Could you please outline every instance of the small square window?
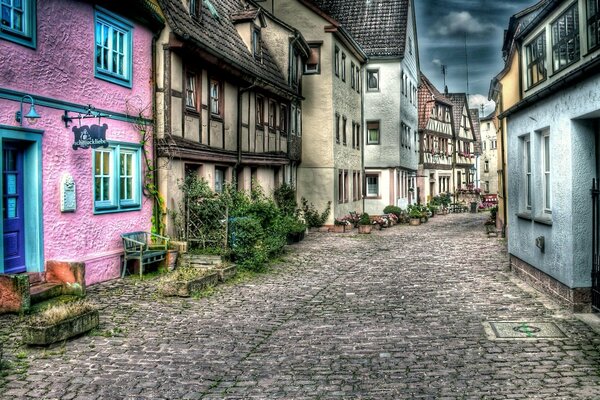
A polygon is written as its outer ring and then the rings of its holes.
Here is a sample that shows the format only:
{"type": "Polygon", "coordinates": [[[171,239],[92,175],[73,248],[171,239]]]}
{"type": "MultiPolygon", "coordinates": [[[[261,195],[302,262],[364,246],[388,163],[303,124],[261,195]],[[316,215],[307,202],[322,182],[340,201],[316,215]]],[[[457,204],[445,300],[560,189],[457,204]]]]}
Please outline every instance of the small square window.
{"type": "Polygon", "coordinates": [[[320,56],[321,44],[309,44],[310,48],[310,53],[309,57],[304,66],[304,74],[308,75],[309,74],[320,74],[320,56]]]}
{"type": "Polygon", "coordinates": [[[2,0],[0,6],[1,10],[0,17],[0,38],[34,48],[36,47],[36,0],[2,0]]]}
{"type": "Polygon", "coordinates": [[[375,91],[379,90],[379,70],[367,70],[367,90],[370,91],[375,91]]]}
{"type": "Polygon", "coordinates": [[[379,176],[377,175],[371,175],[367,174],[366,177],[366,181],[367,191],[366,193],[367,197],[378,197],[379,195],[379,176]]]}
{"type": "Polygon", "coordinates": [[[95,71],[96,77],[127,87],[131,87],[132,73],[132,24],[112,13],[96,10],[95,19],[95,71]]]}
{"type": "Polygon", "coordinates": [[[367,144],[380,144],[380,132],[379,121],[370,121],[372,122],[367,122],[367,144]]]}

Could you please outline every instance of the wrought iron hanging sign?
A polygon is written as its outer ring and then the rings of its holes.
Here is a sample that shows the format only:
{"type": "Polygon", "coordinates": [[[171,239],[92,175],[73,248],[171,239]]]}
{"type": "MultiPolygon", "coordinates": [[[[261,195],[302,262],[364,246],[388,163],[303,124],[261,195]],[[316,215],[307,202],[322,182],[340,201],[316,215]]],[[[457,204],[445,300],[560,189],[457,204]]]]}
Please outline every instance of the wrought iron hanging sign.
{"type": "Polygon", "coordinates": [[[108,128],[108,124],[103,124],[102,126],[94,125],[89,126],[85,125],[80,127],[73,127],[72,130],[74,133],[74,142],[72,146],[74,150],[79,148],[86,149],[90,147],[94,148],[103,147],[108,147],[108,142],[106,139],[106,132],[108,128]]]}
{"type": "Polygon", "coordinates": [[[68,111],[65,111],[62,119],[65,123],[65,127],[69,128],[69,124],[76,118],[79,122],[79,127],[71,127],[74,134],[74,142],[72,146],[75,151],[79,148],[85,149],[89,148],[108,147],[108,142],[106,139],[106,132],[108,128],[107,124],[100,125],[101,119],[103,117],[110,117],[110,115],[95,111],[94,107],[89,104],[85,113],[80,113],[76,116],[69,116],[68,111]],[[96,118],[98,119],[98,124],[86,125],[81,126],[81,119],[96,118]]]}

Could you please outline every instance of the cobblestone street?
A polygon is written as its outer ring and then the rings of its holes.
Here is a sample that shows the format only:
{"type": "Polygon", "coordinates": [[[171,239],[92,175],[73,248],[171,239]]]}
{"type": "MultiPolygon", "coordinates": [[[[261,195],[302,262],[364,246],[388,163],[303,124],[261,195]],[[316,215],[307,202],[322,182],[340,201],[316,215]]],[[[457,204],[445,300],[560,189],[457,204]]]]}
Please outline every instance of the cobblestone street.
{"type": "Polygon", "coordinates": [[[91,287],[87,296],[101,306],[101,325],[97,332],[49,349],[29,348],[19,345],[18,316],[0,316],[1,334],[11,333],[3,351],[12,364],[25,365],[18,374],[14,366],[0,384],[0,398],[87,399],[157,398],[176,399],[271,398],[454,399],[600,399],[600,336],[573,315],[511,277],[501,239],[486,237],[483,224],[487,215],[457,214],[433,217],[429,223],[417,227],[397,226],[367,235],[313,233],[298,245],[290,246],[283,262],[275,266],[271,272],[241,283],[221,286],[209,298],[163,299],[155,293],[156,280],[119,280],[91,287]],[[567,338],[493,340],[484,328],[488,321],[555,322],[567,338]]]}

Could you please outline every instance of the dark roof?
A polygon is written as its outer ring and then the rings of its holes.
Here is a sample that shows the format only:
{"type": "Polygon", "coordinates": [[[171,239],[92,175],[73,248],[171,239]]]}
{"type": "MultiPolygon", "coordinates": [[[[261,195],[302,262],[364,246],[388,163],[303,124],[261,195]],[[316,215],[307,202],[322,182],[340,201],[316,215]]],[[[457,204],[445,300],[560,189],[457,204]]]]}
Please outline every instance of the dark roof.
{"type": "Polygon", "coordinates": [[[472,126],[475,139],[474,146],[474,153],[478,155],[483,153],[482,152],[481,139],[480,126],[479,109],[470,109],[469,111],[471,116],[472,126]]]}
{"type": "Polygon", "coordinates": [[[467,98],[465,93],[448,93],[444,96],[453,103],[453,124],[454,132],[458,135],[460,131],[460,124],[461,124],[463,108],[467,106],[467,98]]]}
{"type": "Polygon", "coordinates": [[[486,116],[480,118],[480,121],[485,121],[494,119],[496,115],[494,114],[496,114],[495,110],[486,116]]]}
{"type": "Polygon", "coordinates": [[[453,107],[453,103],[448,99],[442,95],[422,72],[420,75],[420,81],[418,93],[418,97],[419,123],[418,122],[419,129],[425,129],[430,118],[432,108],[435,102],[436,101],[451,107],[453,107]]]}
{"type": "Polygon", "coordinates": [[[311,0],[316,6],[342,24],[342,25],[360,45],[368,56],[392,56],[403,57],[405,49],[407,24],[409,5],[409,0],[311,0]]]}
{"type": "Polygon", "coordinates": [[[283,89],[290,91],[289,85],[281,72],[278,68],[265,43],[262,43],[262,60],[255,59],[240,36],[233,22],[233,18],[237,18],[241,15],[247,17],[252,11],[243,7],[239,0],[225,0],[215,1],[211,3],[218,13],[219,19],[215,18],[207,8],[205,2],[201,2],[201,18],[192,18],[181,0],[158,0],[168,23],[172,30],[183,42],[205,51],[225,62],[229,65],[250,75],[264,80],[283,89]]]}

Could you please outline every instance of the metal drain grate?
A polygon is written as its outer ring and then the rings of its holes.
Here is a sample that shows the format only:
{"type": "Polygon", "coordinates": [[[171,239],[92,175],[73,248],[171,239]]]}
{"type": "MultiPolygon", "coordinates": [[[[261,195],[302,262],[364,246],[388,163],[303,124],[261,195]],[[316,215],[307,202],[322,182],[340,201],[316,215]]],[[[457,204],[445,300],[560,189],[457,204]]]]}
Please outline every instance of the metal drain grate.
{"type": "MultiPolygon", "coordinates": [[[[568,337],[555,323],[549,322],[534,322],[512,321],[504,321],[502,322],[489,322],[485,324],[489,326],[494,339],[529,339],[562,338],[568,337]]],[[[490,333],[487,328],[488,334],[490,333]]]]}

